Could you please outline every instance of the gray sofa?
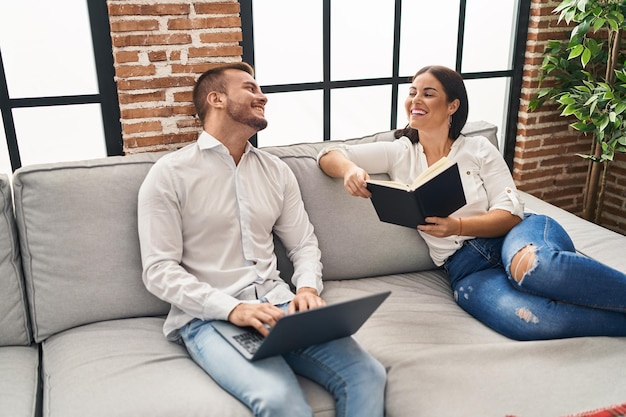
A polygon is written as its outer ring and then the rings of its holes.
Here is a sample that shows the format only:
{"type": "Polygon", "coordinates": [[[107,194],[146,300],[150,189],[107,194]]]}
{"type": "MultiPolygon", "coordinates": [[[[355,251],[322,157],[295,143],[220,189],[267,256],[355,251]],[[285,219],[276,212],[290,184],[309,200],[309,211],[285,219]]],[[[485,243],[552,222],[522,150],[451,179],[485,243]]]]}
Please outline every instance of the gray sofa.
{"type": "MultiPolygon", "coordinates": [[[[18,169],[13,178],[14,213],[8,177],[1,176],[0,279],[0,416],[99,417],[250,416],[248,409],[222,390],[190,360],[183,346],[165,341],[161,329],[168,306],[148,293],[142,285],[136,214],[137,190],[150,166],[161,154],[148,154],[33,166],[18,169]]],[[[321,246],[325,285],[324,297],[331,302],[385,290],[393,293],[355,336],[387,368],[386,415],[390,417],[440,416],[560,416],[626,401],[626,338],[584,338],[536,342],[517,342],[501,336],[470,317],[456,305],[444,274],[431,264],[424,242],[413,230],[379,222],[369,201],[347,196],[340,181],[325,176],[316,166],[315,156],[324,143],[313,143],[266,149],[282,158],[296,174],[321,246]]],[[[588,222],[524,193],[527,209],[555,216],[567,228],[581,252],[626,271],[626,238],[588,222]]],[[[304,379],[299,379],[318,417],[334,416],[334,401],[321,387],[304,379]]],[[[466,134],[482,134],[495,140],[495,127],[481,121],[467,124],[466,134]]],[[[278,240],[276,250],[282,275],[289,278],[291,267],[278,240]]],[[[391,131],[350,141],[392,140],[391,131]]]]}

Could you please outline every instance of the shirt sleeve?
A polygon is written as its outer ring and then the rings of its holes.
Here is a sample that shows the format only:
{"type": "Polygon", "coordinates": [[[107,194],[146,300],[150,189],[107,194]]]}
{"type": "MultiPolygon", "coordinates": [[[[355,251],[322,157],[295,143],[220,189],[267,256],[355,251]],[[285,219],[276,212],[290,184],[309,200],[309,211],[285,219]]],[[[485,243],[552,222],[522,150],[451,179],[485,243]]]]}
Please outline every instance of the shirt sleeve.
{"type": "Polygon", "coordinates": [[[306,212],[297,181],[292,171],[285,165],[283,170],[284,184],[284,203],[282,212],[274,226],[274,231],[281,240],[294,267],[294,273],[292,277],[292,282],[296,288],[307,287],[315,288],[319,295],[323,291],[321,253],[319,249],[317,237],[314,233],[314,229],[306,212]]]}
{"type": "Polygon", "coordinates": [[[498,149],[485,141],[479,152],[482,154],[483,163],[480,169],[480,175],[484,182],[484,187],[486,191],[489,204],[488,210],[500,209],[505,210],[521,218],[524,216],[524,204],[514,182],[508,167],[498,149]]]}
{"type": "Polygon", "coordinates": [[[203,319],[225,319],[240,301],[204,282],[200,281],[181,266],[183,248],[182,225],[180,195],[181,191],[176,187],[175,175],[169,170],[167,165],[158,161],[149,172],[140,189],[138,199],[138,228],[143,268],[142,278],[147,290],[160,299],[173,305],[193,317],[203,319]]]}
{"type": "Polygon", "coordinates": [[[321,150],[317,157],[318,164],[321,157],[327,153],[333,151],[339,151],[347,158],[358,166],[366,171],[370,174],[376,174],[389,173],[393,171],[393,167],[401,161],[409,150],[407,138],[406,142],[403,140],[396,140],[391,142],[385,141],[360,144],[355,145],[339,144],[330,145],[321,150]]]}

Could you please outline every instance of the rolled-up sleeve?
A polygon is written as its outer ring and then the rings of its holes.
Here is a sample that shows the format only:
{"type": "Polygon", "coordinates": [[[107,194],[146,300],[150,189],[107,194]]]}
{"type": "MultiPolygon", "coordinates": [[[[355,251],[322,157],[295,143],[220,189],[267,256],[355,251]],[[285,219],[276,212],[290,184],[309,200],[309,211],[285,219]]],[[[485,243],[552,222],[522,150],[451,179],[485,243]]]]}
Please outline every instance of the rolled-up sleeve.
{"type": "Polygon", "coordinates": [[[523,219],[524,211],[524,204],[511,176],[509,169],[504,160],[497,149],[489,144],[481,148],[480,152],[483,153],[483,164],[480,170],[480,174],[484,182],[484,187],[487,193],[489,204],[488,210],[500,209],[505,210],[523,219]]]}

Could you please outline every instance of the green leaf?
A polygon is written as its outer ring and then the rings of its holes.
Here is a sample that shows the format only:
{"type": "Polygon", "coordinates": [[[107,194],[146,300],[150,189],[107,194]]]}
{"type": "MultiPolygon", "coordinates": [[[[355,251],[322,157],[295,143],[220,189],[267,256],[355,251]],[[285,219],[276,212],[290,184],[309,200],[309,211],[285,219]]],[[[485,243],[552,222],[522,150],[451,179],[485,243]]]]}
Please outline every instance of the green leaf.
{"type": "Polygon", "coordinates": [[[626,73],[624,73],[624,70],[620,71],[616,70],[615,73],[616,77],[621,81],[626,83],[626,73]]]}
{"type": "Polygon", "coordinates": [[[591,58],[592,54],[591,55],[591,50],[587,48],[584,48],[584,50],[582,54],[581,61],[583,68],[588,64],[591,58]]]}
{"type": "Polygon", "coordinates": [[[594,102],[597,101],[598,97],[597,95],[593,95],[585,102],[584,106],[588,106],[594,102]]]}
{"type": "Polygon", "coordinates": [[[572,105],[567,105],[563,111],[562,110],[561,116],[568,116],[574,114],[578,109],[576,106],[572,105]]]}
{"type": "Polygon", "coordinates": [[[583,45],[581,44],[579,44],[572,48],[568,57],[568,60],[570,60],[577,57],[581,55],[585,49],[583,45]]]}
{"type": "Polygon", "coordinates": [[[586,124],[585,122],[580,121],[578,122],[572,123],[570,126],[574,129],[582,132],[587,133],[594,131],[594,127],[586,124]]]}
{"type": "MultiPolygon", "coordinates": [[[[596,124],[600,131],[599,134],[604,132],[603,131],[605,130],[609,123],[609,117],[605,115],[604,114],[600,120],[600,124],[598,125],[596,124]]],[[[602,136],[604,136],[603,133],[602,136]]]]}
{"type": "Polygon", "coordinates": [[[605,19],[601,18],[596,18],[593,25],[594,33],[598,31],[599,29],[603,27],[606,21],[605,19]]]}
{"type": "Polygon", "coordinates": [[[593,161],[595,162],[599,162],[599,159],[592,155],[580,154],[575,154],[578,156],[584,159],[593,161]]]}

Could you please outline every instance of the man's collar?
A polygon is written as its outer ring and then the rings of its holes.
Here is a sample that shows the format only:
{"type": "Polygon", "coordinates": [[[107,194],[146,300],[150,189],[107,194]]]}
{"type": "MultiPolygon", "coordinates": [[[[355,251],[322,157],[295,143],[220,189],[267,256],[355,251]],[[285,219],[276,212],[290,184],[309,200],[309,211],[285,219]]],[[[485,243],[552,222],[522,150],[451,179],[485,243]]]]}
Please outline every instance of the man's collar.
{"type": "MultiPolygon", "coordinates": [[[[207,149],[211,149],[221,147],[225,150],[227,150],[225,146],[218,140],[206,131],[202,131],[197,141],[198,148],[202,150],[207,149]]],[[[248,141],[245,148],[244,153],[254,149],[255,148],[248,141]]]]}

